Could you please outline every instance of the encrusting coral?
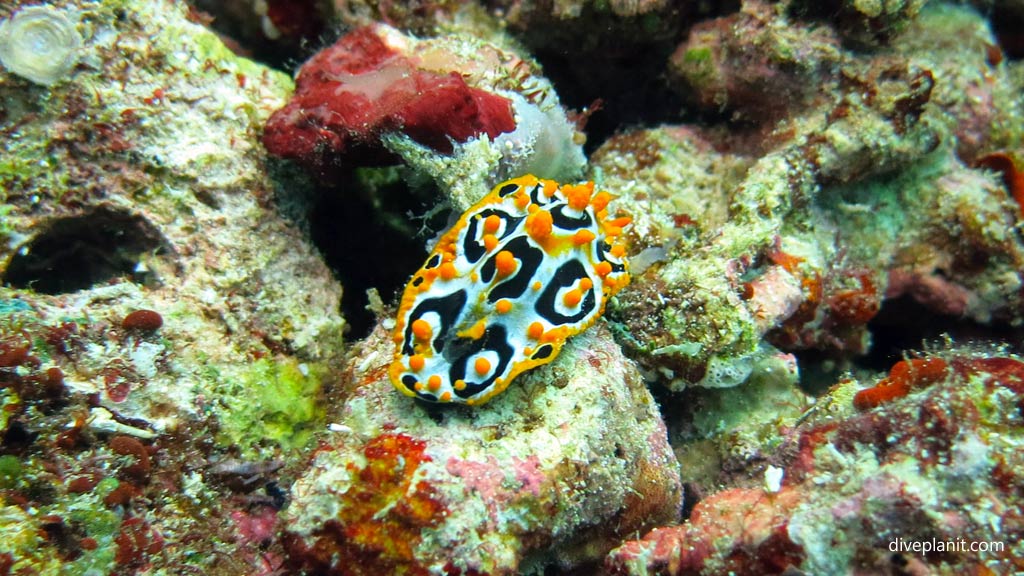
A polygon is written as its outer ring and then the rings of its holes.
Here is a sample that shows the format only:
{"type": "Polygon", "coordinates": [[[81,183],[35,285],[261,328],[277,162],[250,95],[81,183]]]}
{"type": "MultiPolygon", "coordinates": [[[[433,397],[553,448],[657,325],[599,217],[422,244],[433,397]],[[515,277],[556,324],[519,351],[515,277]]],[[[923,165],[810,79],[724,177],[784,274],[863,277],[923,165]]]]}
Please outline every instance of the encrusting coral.
{"type": "Polygon", "coordinates": [[[514,385],[482,407],[446,409],[415,402],[394,390],[386,375],[393,348],[387,331],[381,326],[355,349],[343,379],[353,392],[336,415],[336,425],[292,490],[293,500],[285,515],[285,541],[294,567],[325,574],[359,573],[347,564],[353,557],[374,563],[369,573],[426,573],[431,572],[509,574],[552,566],[594,565],[624,535],[649,526],[676,521],[682,494],[677,466],[654,402],[634,366],[623,357],[606,329],[598,326],[568,341],[562,353],[551,363],[518,376],[514,385]]]}

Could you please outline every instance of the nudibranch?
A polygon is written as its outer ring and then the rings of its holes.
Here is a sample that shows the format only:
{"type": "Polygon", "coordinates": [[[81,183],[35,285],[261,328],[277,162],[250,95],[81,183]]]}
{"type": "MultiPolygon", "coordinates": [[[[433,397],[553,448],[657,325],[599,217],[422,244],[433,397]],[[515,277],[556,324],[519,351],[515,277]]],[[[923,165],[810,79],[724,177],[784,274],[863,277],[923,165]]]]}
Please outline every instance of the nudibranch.
{"type": "Polygon", "coordinates": [[[504,390],[519,373],[554,360],[567,339],[591,326],[602,313],[609,298],[629,282],[622,228],[630,223],[630,217],[609,217],[607,206],[613,195],[603,191],[595,193],[593,182],[563,185],[529,175],[498,184],[489,194],[465,212],[451,229],[444,233],[425,262],[406,286],[399,307],[394,334],[397,351],[388,372],[393,384],[403,393],[431,402],[481,404],[504,390]]]}

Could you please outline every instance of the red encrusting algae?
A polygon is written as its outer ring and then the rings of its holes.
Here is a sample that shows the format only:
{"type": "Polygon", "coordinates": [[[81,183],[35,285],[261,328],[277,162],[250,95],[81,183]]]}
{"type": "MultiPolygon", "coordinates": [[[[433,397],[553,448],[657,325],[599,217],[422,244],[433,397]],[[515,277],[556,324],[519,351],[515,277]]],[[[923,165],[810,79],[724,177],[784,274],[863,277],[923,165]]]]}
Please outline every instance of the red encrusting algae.
{"type": "Polygon", "coordinates": [[[907,395],[916,388],[923,388],[943,381],[948,378],[955,378],[965,382],[974,377],[983,377],[986,388],[992,391],[997,385],[1006,388],[1019,395],[1024,395],[1024,362],[1013,358],[1003,357],[955,357],[948,361],[937,357],[904,360],[896,363],[891,370],[889,375],[873,387],[858,392],[854,397],[853,404],[859,410],[867,410],[907,395]]]}
{"type": "Polygon", "coordinates": [[[388,28],[380,26],[366,26],[350,32],[333,45],[321,51],[302,66],[296,82],[296,92],[288,104],[273,114],[265,128],[263,143],[272,154],[297,161],[321,175],[343,166],[395,164],[397,159],[381,143],[380,138],[385,132],[399,131],[415,141],[443,153],[452,153],[454,142],[464,142],[473,137],[485,134],[492,138],[516,128],[511,102],[507,98],[470,86],[456,70],[446,73],[421,68],[414,59],[388,43],[388,28]]]}
{"type": "Polygon", "coordinates": [[[976,375],[983,375],[985,387],[991,390],[997,385],[1004,387],[1019,395],[1024,395],[1024,362],[1016,359],[1004,357],[992,357],[990,358],[958,358],[951,361],[954,372],[959,376],[966,379],[976,375]]]}
{"type": "Polygon", "coordinates": [[[325,574],[381,575],[386,574],[425,574],[426,570],[415,561],[414,548],[422,539],[422,529],[439,524],[447,512],[434,487],[424,480],[418,480],[417,471],[421,463],[432,460],[424,453],[426,443],[405,434],[384,433],[371,440],[362,450],[367,462],[361,466],[351,463],[348,468],[355,478],[349,490],[340,499],[337,517],[327,521],[310,546],[303,539],[286,535],[284,539],[293,563],[302,569],[325,574]]]}
{"type": "Polygon", "coordinates": [[[860,283],[860,289],[851,289],[838,291],[829,298],[828,304],[831,318],[840,324],[849,325],[859,325],[866,324],[880,311],[881,299],[869,272],[864,271],[853,274],[860,283]]]}
{"type": "Polygon", "coordinates": [[[890,371],[889,375],[873,387],[858,392],[854,397],[853,404],[859,410],[865,410],[877,407],[884,403],[906,396],[915,388],[921,388],[940,382],[949,375],[947,362],[941,358],[935,357],[902,360],[896,363],[890,371]]]}

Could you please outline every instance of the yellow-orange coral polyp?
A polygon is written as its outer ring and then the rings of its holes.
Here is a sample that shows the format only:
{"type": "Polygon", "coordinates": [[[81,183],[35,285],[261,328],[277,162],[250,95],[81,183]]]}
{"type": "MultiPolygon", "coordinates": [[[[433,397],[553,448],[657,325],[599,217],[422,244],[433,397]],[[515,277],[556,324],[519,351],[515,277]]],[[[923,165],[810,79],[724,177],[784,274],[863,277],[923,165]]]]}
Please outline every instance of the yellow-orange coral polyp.
{"type": "Polygon", "coordinates": [[[406,287],[399,306],[393,339],[398,347],[388,372],[393,385],[404,394],[431,402],[481,404],[503,391],[520,373],[555,360],[567,339],[591,326],[603,312],[608,298],[629,282],[621,229],[629,223],[629,217],[608,218],[607,204],[615,197],[604,191],[595,191],[592,183],[562,185],[528,175],[501,183],[463,214],[451,229],[444,233],[425,262],[406,287]]]}

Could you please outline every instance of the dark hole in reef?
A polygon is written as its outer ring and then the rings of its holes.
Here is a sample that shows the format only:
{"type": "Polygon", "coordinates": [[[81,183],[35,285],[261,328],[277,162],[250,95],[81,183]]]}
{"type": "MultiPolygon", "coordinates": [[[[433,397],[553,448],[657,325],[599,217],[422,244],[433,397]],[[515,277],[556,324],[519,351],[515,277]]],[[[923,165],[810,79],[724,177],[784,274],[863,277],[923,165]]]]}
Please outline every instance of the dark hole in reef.
{"type": "Polygon", "coordinates": [[[426,221],[410,221],[408,214],[424,214],[431,199],[441,197],[436,191],[422,190],[418,195],[391,169],[361,169],[349,176],[344,176],[337,186],[318,189],[309,217],[312,240],[342,284],[344,291],[341,306],[343,314],[350,328],[349,337],[360,338],[368,335],[374,325],[374,315],[365,308],[368,303],[366,290],[375,287],[385,303],[397,302],[405,284],[426,259],[425,242],[446,225],[447,213],[434,215],[426,221]]]}
{"type": "Polygon", "coordinates": [[[843,373],[853,368],[853,363],[850,358],[840,357],[833,353],[825,352],[820,350],[809,349],[792,351],[797,360],[800,372],[798,385],[805,393],[815,396],[819,396],[825,393],[831,386],[835,384],[843,373]]]}
{"type": "Polygon", "coordinates": [[[994,321],[990,324],[981,324],[970,319],[936,313],[908,296],[885,300],[878,313],[867,326],[871,336],[871,346],[866,355],[853,358],[845,358],[826,351],[814,350],[795,351],[800,369],[800,387],[809,394],[820,395],[836,382],[843,372],[856,369],[887,373],[897,361],[929,349],[941,349],[947,336],[956,346],[973,344],[985,346],[1009,345],[1009,352],[1024,353],[1024,329],[1013,327],[1004,322],[994,321]]]}
{"type": "Polygon", "coordinates": [[[666,39],[647,45],[634,45],[624,49],[607,45],[615,39],[613,35],[607,34],[597,40],[599,44],[565,50],[556,45],[535,48],[533,55],[543,66],[544,75],[553,83],[563,106],[580,112],[600,100],[600,108],[587,119],[584,132],[587,136],[585,150],[589,155],[617,131],[632,126],[651,126],[678,119],[683,103],[682,98],[667,86],[663,74],[669,57],[675,46],[675,40],[666,39]]]}
{"type": "Polygon", "coordinates": [[[39,434],[28,429],[24,422],[16,419],[10,422],[0,441],[0,454],[22,453],[26,449],[33,443],[39,434]]]}
{"type": "Polygon", "coordinates": [[[868,325],[872,338],[872,345],[868,354],[857,360],[857,365],[874,370],[887,371],[906,354],[924,349],[931,344],[939,343],[947,336],[957,345],[972,343],[987,345],[1009,344],[1011,352],[1019,353],[1024,351],[1024,331],[997,320],[989,324],[981,324],[971,319],[938,314],[908,296],[883,301],[880,311],[868,325]]]}
{"type": "Polygon", "coordinates": [[[683,497],[680,516],[684,521],[689,520],[695,507],[703,498],[703,491],[697,483],[691,482],[686,482],[683,487],[683,497]]]}
{"type": "MultiPolygon", "coordinates": [[[[85,289],[121,276],[133,277],[141,255],[148,252],[162,250],[162,236],[150,223],[140,216],[106,206],[101,206],[83,214],[55,219],[12,257],[1,282],[15,288],[29,289],[46,294],[63,294],[85,289]]],[[[132,278],[143,281],[147,278],[132,278]]]]}
{"type": "Polygon", "coordinates": [[[675,3],[673,8],[661,12],[620,17],[587,3],[574,26],[564,27],[558,19],[530,24],[524,30],[512,30],[529,48],[530,54],[543,66],[543,75],[553,83],[563,106],[579,111],[591,106],[597,100],[601,100],[601,108],[587,120],[584,131],[587,135],[586,152],[591,153],[615,133],[636,126],[656,126],[662,124],[704,120],[695,115],[684,116],[684,98],[669,86],[666,75],[669,57],[688,36],[690,26],[701,21],[735,13],[742,4],[737,0],[714,2],[702,0],[694,3],[675,3]]]}
{"type": "Polygon", "coordinates": [[[1024,57],[1024,8],[1011,9],[1003,3],[999,3],[993,10],[990,19],[992,28],[1003,54],[1011,60],[1018,60],[1024,57]]]}

